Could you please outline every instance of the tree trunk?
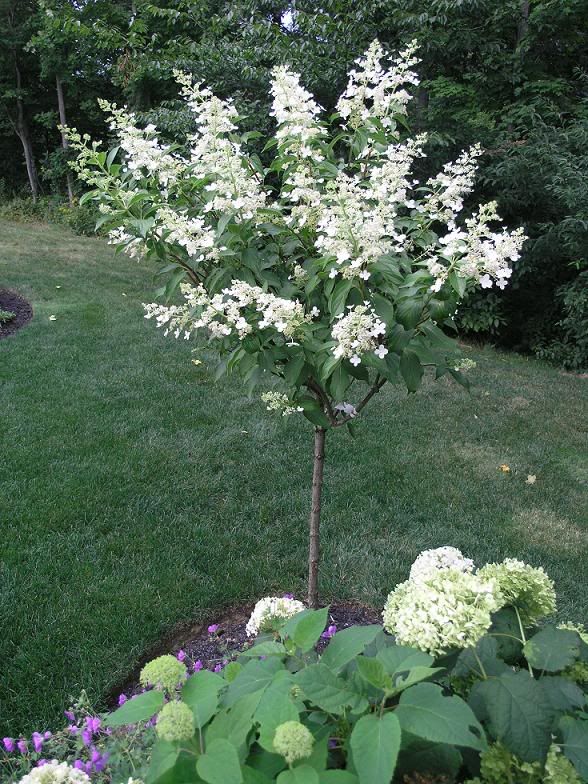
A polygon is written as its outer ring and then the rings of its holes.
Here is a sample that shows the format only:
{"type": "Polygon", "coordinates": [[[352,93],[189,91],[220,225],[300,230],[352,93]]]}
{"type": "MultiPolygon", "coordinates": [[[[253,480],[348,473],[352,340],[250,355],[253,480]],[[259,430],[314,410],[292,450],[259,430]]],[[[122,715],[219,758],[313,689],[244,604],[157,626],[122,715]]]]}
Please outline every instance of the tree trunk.
{"type": "Polygon", "coordinates": [[[17,94],[16,100],[17,108],[17,114],[16,119],[13,123],[15,131],[22,143],[27,171],[33,199],[35,202],[39,192],[39,181],[35,163],[31,139],[25,114],[21,91],[22,89],[22,83],[20,71],[18,64],[15,59],[15,67],[17,94]]]}
{"type": "MultiPolygon", "coordinates": [[[[60,124],[63,128],[67,123],[63,87],[62,79],[58,76],[56,76],[56,84],[60,124]]],[[[72,207],[74,202],[73,181],[71,172],[68,169],[66,176],[69,206],[72,207]]],[[[68,148],[68,140],[64,130],[61,130],[62,147],[66,152],[68,148]]]]}
{"type": "Polygon", "coordinates": [[[320,541],[319,537],[320,531],[321,501],[325,448],[325,440],[326,430],[322,427],[316,427],[314,439],[314,455],[312,489],[312,501],[309,525],[309,566],[308,589],[308,605],[312,608],[318,608],[318,578],[320,547],[320,541]]]}

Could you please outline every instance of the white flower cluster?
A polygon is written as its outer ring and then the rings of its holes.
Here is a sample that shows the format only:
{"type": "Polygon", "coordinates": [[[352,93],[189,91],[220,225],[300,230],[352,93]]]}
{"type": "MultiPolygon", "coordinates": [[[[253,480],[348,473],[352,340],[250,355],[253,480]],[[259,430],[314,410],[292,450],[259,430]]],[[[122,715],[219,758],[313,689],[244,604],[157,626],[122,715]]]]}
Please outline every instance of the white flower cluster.
{"type": "Polygon", "coordinates": [[[504,602],[496,581],[484,579],[471,573],[466,559],[461,559],[453,554],[457,567],[444,566],[445,558],[440,556],[441,569],[429,568],[435,558],[431,555],[427,556],[423,569],[418,569],[416,577],[398,585],[388,596],[383,612],[383,623],[385,630],[394,635],[398,644],[417,648],[438,657],[452,650],[473,647],[491,626],[491,614],[499,609],[504,602]]]}
{"type": "Polygon", "coordinates": [[[126,153],[125,164],[129,171],[139,178],[145,176],[156,176],[161,186],[165,188],[176,182],[185,168],[186,163],[180,156],[172,155],[170,145],[160,144],[156,134],[156,127],[150,124],[141,129],[136,126],[134,115],[105,101],[99,101],[101,108],[110,113],[109,119],[109,129],[116,132],[120,146],[126,153]]]}
{"type": "Polygon", "coordinates": [[[108,244],[117,245],[122,246],[125,253],[130,257],[140,259],[145,255],[147,249],[143,239],[132,235],[127,232],[121,227],[117,227],[108,231],[108,244]]]}
{"type": "Polygon", "coordinates": [[[293,405],[286,394],[275,392],[262,393],[261,397],[262,401],[266,403],[266,409],[271,412],[281,412],[283,416],[288,416],[292,414],[301,412],[304,410],[302,407],[293,405]]]}
{"type": "Polygon", "coordinates": [[[405,85],[419,85],[417,74],[410,70],[419,60],[413,56],[417,48],[416,42],[412,42],[393,62],[392,67],[386,69],[381,65],[385,54],[379,42],[374,40],[364,55],[355,61],[358,68],[350,71],[348,84],[337,104],[337,110],[352,128],[357,128],[371,118],[377,118],[385,128],[392,124],[391,114],[406,114],[406,106],[411,97],[407,89],[400,89],[405,85]]]}
{"type": "Polygon", "coordinates": [[[301,158],[312,158],[317,161],[318,151],[308,145],[324,136],[324,129],[318,123],[316,119],[321,110],[311,94],[300,84],[300,76],[287,66],[279,66],[273,69],[270,89],[273,99],[271,115],[275,117],[278,127],[276,134],[277,141],[287,141],[287,149],[292,149],[301,158]]]}
{"type": "Polygon", "coordinates": [[[283,197],[291,203],[290,214],[284,218],[288,225],[300,227],[308,226],[313,229],[318,221],[323,193],[315,187],[324,181],[316,177],[310,165],[306,161],[297,164],[289,169],[284,178],[283,197]]]}
{"type": "Polygon", "coordinates": [[[165,306],[154,303],[143,305],[147,319],[155,318],[158,327],[166,326],[165,335],[172,331],[177,339],[183,330],[184,336],[188,340],[192,330],[206,327],[213,338],[221,338],[236,333],[241,340],[255,328],[261,330],[271,327],[291,340],[296,335],[302,325],[311,320],[311,315],[305,314],[303,306],[300,302],[278,297],[260,288],[238,280],[233,280],[230,287],[223,289],[221,293],[210,297],[202,286],[196,287],[189,284],[182,284],[181,289],[187,304],[182,306],[165,306]],[[201,310],[198,316],[193,313],[195,309],[201,310]]]}
{"type": "Polygon", "coordinates": [[[205,223],[204,219],[197,217],[190,217],[186,214],[177,212],[166,206],[162,206],[156,213],[157,226],[155,232],[160,238],[164,237],[167,242],[179,245],[184,248],[190,257],[201,261],[207,258],[217,258],[217,254],[213,250],[215,243],[215,234],[213,229],[205,223]]]}
{"type": "Polygon", "coordinates": [[[393,218],[396,214],[395,205],[411,206],[415,202],[411,200],[406,204],[407,190],[419,183],[409,177],[415,157],[426,157],[423,148],[427,138],[425,134],[421,134],[414,139],[408,140],[402,144],[395,144],[389,145],[381,156],[383,162],[371,167],[368,197],[378,202],[383,202],[393,218]]]}
{"type": "Polygon", "coordinates": [[[457,159],[444,165],[441,172],[427,181],[427,185],[432,189],[426,196],[424,202],[419,211],[425,212],[430,219],[448,224],[450,228],[454,227],[456,217],[463,208],[463,198],[473,191],[477,166],[476,159],[481,156],[482,152],[480,145],[476,144],[467,151],[463,151],[457,159]]]}
{"type": "Polygon", "coordinates": [[[422,551],[412,565],[409,576],[409,580],[417,582],[427,578],[433,572],[445,569],[454,569],[463,572],[472,572],[474,565],[473,560],[465,557],[458,548],[448,546],[422,551]]]}
{"type": "Polygon", "coordinates": [[[276,622],[287,619],[297,614],[305,609],[303,603],[297,600],[285,597],[265,597],[257,602],[246,626],[246,632],[248,636],[255,636],[264,631],[272,631],[276,622]]]}
{"type": "Polygon", "coordinates": [[[381,338],[386,332],[386,324],[382,322],[368,302],[355,306],[348,306],[349,313],[337,315],[338,320],[332,328],[332,338],[338,342],[332,351],[337,358],[348,358],[353,366],[361,364],[361,355],[371,351],[382,360],[389,351],[381,342],[381,338]]]}
{"type": "Polygon", "coordinates": [[[63,762],[59,763],[56,759],[39,767],[33,768],[30,772],[20,779],[19,784],[90,784],[90,778],[86,773],[63,762]]]}
{"type": "Polygon", "coordinates": [[[176,73],[176,79],[182,86],[182,93],[195,117],[198,125],[198,133],[190,137],[191,151],[191,176],[210,179],[205,188],[208,199],[203,208],[204,213],[213,211],[218,213],[233,212],[237,221],[253,219],[259,209],[265,206],[267,196],[258,179],[248,168],[241,146],[226,136],[236,129],[234,122],[238,115],[232,102],[219,99],[207,88],[192,83],[189,75],[176,73]]]}

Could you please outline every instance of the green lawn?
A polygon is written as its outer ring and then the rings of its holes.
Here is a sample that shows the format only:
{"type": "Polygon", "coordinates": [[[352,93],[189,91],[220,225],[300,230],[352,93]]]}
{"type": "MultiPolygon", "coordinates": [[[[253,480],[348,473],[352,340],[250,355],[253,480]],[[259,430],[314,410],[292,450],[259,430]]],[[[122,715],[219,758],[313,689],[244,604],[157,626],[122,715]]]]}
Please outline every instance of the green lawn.
{"type": "MultiPolygon", "coordinates": [[[[0,228],[0,285],[15,288],[33,301],[36,317],[25,329],[0,344],[0,594],[0,736],[55,725],[68,697],[85,687],[95,701],[133,665],[142,652],[175,623],[187,619],[213,619],[221,607],[253,600],[274,591],[304,591],[312,429],[306,421],[267,414],[258,398],[246,399],[237,378],[212,385],[205,367],[190,363],[192,344],[166,338],[142,317],[141,302],[152,300],[152,270],[113,253],[103,241],[76,237],[59,228],[1,223],[0,228]]],[[[586,410],[588,382],[529,359],[485,349],[463,349],[478,362],[471,395],[449,382],[427,383],[419,394],[409,397],[399,388],[387,388],[372,402],[354,440],[341,431],[327,438],[322,587],[324,597],[353,598],[379,606],[395,583],[406,578],[409,565],[421,549],[452,543],[479,562],[515,556],[546,568],[557,583],[562,618],[585,621],[588,617],[586,483],[586,410]],[[538,476],[535,485],[525,483],[528,473],[538,476]],[[505,462],[512,468],[508,475],[498,469],[505,462]]]]}

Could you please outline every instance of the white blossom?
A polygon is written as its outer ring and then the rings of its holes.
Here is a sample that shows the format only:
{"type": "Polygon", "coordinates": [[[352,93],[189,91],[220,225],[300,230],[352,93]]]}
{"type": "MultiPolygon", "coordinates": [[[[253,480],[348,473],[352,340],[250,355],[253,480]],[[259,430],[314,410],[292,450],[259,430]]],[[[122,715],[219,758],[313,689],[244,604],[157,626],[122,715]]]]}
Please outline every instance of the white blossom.
{"type": "Polygon", "coordinates": [[[355,365],[360,364],[362,355],[371,351],[381,358],[382,350],[384,355],[388,352],[381,343],[381,338],[386,332],[386,326],[377,315],[368,302],[361,305],[348,306],[348,314],[342,314],[332,328],[332,337],[338,343],[333,349],[334,355],[339,358],[349,358],[350,362],[355,365]]]}
{"type": "Polygon", "coordinates": [[[297,614],[305,609],[304,604],[297,600],[284,597],[265,597],[257,602],[246,626],[246,632],[248,636],[255,636],[264,631],[271,631],[277,621],[287,619],[297,614]]]}
{"type": "Polygon", "coordinates": [[[58,762],[56,759],[34,768],[19,780],[19,784],[90,784],[90,778],[85,772],[70,766],[65,762],[58,762]]]}
{"type": "Polygon", "coordinates": [[[465,557],[457,548],[449,546],[422,551],[414,562],[410,570],[409,579],[417,582],[429,576],[432,572],[444,569],[453,569],[464,572],[472,572],[475,563],[470,559],[465,557]]]}
{"type": "Polygon", "coordinates": [[[287,395],[282,393],[274,392],[268,392],[261,395],[262,401],[266,403],[266,409],[271,412],[281,412],[283,416],[288,416],[295,413],[299,413],[304,410],[302,407],[292,404],[287,395]]]}
{"type": "MultiPolygon", "coordinates": [[[[322,108],[315,102],[312,96],[300,83],[300,76],[287,66],[279,66],[273,69],[270,91],[273,97],[272,109],[270,113],[275,118],[278,125],[276,137],[279,141],[286,141],[288,150],[293,149],[294,153],[303,158],[313,158],[317,160],[318,151],[309,145],[324,136],[325,130],[316,120],[322,108]]],[[[321,160],[325,157],[320,155],[321,160]]]]}

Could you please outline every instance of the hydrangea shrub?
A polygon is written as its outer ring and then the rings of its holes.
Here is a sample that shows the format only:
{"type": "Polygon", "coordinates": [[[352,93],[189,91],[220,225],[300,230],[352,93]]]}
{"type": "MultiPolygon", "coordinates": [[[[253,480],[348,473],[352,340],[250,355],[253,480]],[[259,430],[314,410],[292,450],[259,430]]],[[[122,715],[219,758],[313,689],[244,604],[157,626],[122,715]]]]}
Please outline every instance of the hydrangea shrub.
{"type": "Polygon", "coordinates": [[[466,150],[434,176],[420,180],[415,172],[426,153],[426,137],[402,138],[412,89],[418,84],[414,43],[392,60],[376,40],[350,70],[348,83],[332,117],[324,117],[320,106],[287,65],[273,70],[270,88],[277,131],[263,148],[263,161],[248,148],[256,133],[239,135],[237,108],[185,74],[176,74],[183,97],[192,113],[195,130],[182,145],[163,143],[153,125],[140,128],[131,112],[103,103],[118,146],[108,152],[73,130],[68,130],[71,146],[79,152],[74,169],[91,190],[83,199],[96,199],[111,243],[132,257],[160,263],[167,302],[145,304],[145,315],[167,334],[187,340],[202,334],[219,352],[218,374],[240,372],[250,389],[273,379],[277,387],[264,394],[268,410],[305,417],[316,427],[309,563],[309,601],[316,607],[321,495],[325,431],[351,424],[385,383],[403,383],[411,393],[418,389],[426,368],[467,385],[455,344],[447,335],[458,300],[475,287],[505,287],[525,238],[522,229],[508,231],[500,225],[494,201],[468,212],[464,201],[473,189],[480,146],[466,150]],[[178,285],[184,301],[169,304],[178,285]]]}
{"type": "MultiPolygon", "coordinates": [[[[267,597],[258,602],[247,625],[254,639],[232,655],[232,662],[218,673],[201,669],[187,677],[186,669],[170,667],[174,657],[160,657],[144,667],[140,681],[154,687],[121,702],[120,709],[101,717],[68,715],[80,732],[89,730],[87,753],[107,761],[97,768],[88,763],[87,773],[99,784],[186,784],[286,784],[334,782],[345,784],[387,784],[438,777],[450,784],[581,784],[588,781],[588,635],[581,626],[536,625],[556,608],[553,584],[543,570],[512,559],[478,568],[457,549],[445,547],[423,552],[413,564],[408,581],[392,591],[383,612],[384,624],[324,631],[328,623],[328,609],[300,611],[292,597],[267,597]],[[415,603],[410,640],[404,640],[403,610],[415,603]],[[526,611],[532,593],[542,597],[532,618],[526,611]],[[440,585],[458,585],[460,590],[439,591],[440,585]],[[391,599],[402,607],[398,613],[392,611],[391,599]],[[455,601],[455,614],[446,610],[455,601]]],[[[82,760],[67,764],[40,759],[20,784],[81,784],[88,779],[82,760]]],[[[37,734],[37,753],[17,754],[15,739],[4,738],[4,747],[28,762],[64,747],[57,734],[37,734]]]]}

